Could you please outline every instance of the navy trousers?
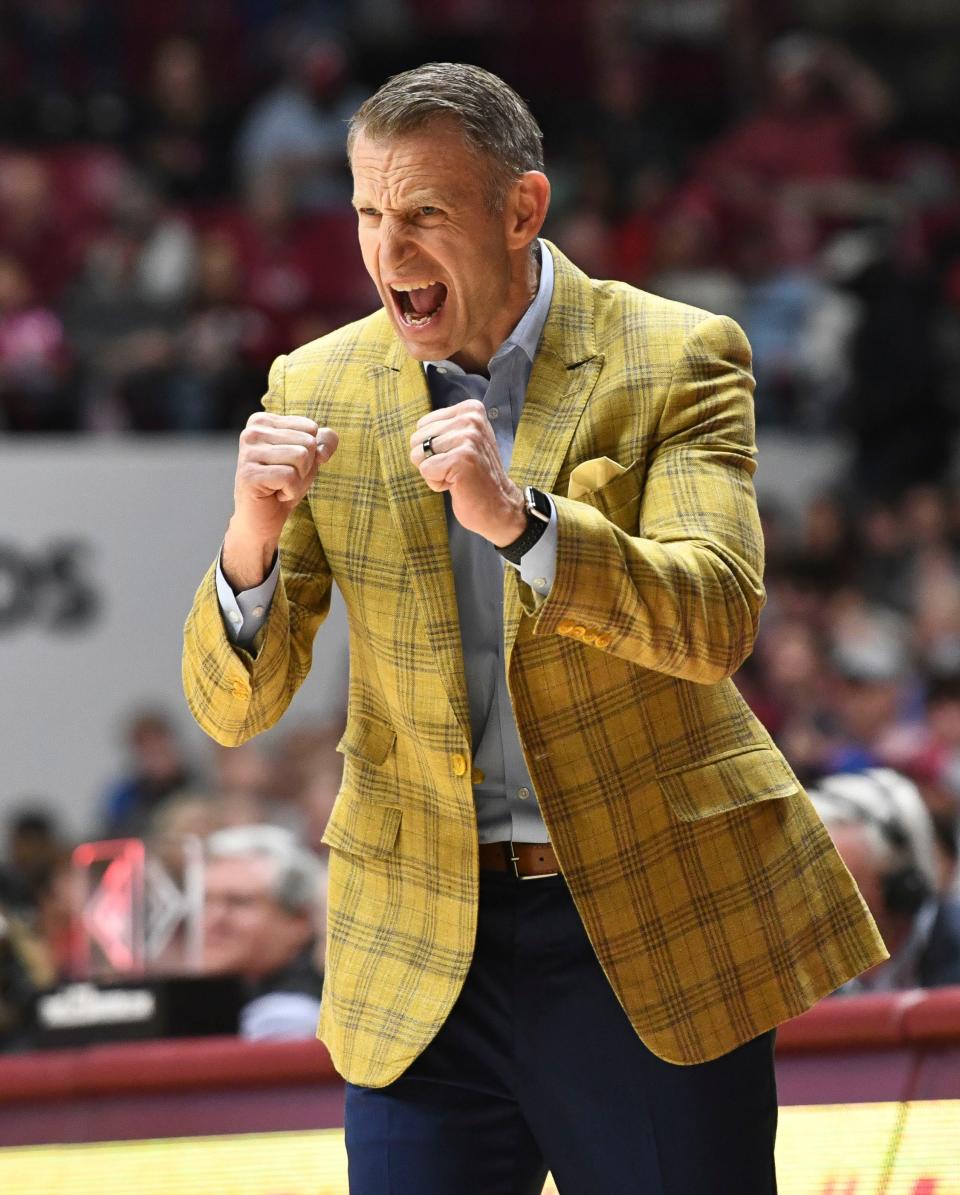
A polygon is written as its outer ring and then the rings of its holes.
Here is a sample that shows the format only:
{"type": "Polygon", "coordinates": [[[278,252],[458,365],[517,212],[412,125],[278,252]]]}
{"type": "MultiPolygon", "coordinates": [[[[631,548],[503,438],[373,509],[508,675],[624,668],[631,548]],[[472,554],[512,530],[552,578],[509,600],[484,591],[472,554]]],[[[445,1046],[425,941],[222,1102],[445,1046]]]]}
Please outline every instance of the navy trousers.
{"type": "Polygon", "coordinates": [[[639,1040],[598,965],[562,877],[520,881],[505,873],[482,872],[476,953],[462,993],[437,1037],[399,1079],[381,1089],[346,1085],[345,1127],[351,1195],[539,1195],[549,1168],[562,1195],[775,1195],[773,1154],[777,1115],[772,1031],[712,1062],[682,1068],[659,1060],[639,1040]]]}

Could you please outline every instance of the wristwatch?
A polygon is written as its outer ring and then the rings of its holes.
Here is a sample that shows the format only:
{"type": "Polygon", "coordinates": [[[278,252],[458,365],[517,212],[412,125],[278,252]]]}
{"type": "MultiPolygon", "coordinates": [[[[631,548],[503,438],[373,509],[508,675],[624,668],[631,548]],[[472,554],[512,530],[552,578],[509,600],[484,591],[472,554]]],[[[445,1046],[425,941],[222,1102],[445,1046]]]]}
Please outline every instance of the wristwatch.
{"type": "Polygon", "coordinates": [[[511,563],[519,566],[523,555],[527,552],[538,542],[550,523],[552,507],[547,495],[531,486],[526,486],[523,490],[524,503],[527,516],[527,526],[523,533],[512,543],[497,548],[498,552],[511,563]]]}

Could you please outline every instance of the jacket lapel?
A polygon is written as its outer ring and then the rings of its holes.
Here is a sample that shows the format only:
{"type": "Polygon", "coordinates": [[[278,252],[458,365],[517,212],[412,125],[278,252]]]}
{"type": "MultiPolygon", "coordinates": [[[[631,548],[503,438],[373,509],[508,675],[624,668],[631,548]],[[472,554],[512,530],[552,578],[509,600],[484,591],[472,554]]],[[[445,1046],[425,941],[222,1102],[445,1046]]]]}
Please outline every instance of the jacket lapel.
{"type": "MultiPolygon", "coordinates": [[[[550,244],[555,266],[554,296],[529,381],[515,443],[509,475],[516,484],[551,491],[567,458],[573,436],[602,370],[604,358],[596,349],[594,319],[594,295],[590,280],[550,244]]],[[[507,659],[516,635],[522,610],[514,579],[507,576],[504,591],[504,634],[507,659]]]]}
{"type": "MultiPolygon", "coordinates": [[[[455,715],[469,741],[470,721],[458,615],[443,496],[427,488],[409,458],[409,436],[418,419],[432,408],[422,365],[408,355],[395,337],[382,366],[370,370],[375,384],[376,433],[386,494],[433,653],[455,715]]],[[[595,348],[594,295],[589,279],[550,244],[555,266],[554,296],[529,381],[508,475],[520,486],[531,485],[550,491],[566,459],[573,436],[605,361],[595,348]]],[[[507,660],[517,633],[522,610],[513,578],[505,578],[504,597],[504,641],[507,660]]]]}
{"type": "Polygon", "coordinates": [[[385,367],[375,367],[371,372],[375,385],[376,435],[386,495],[434,657],[455,714],[469,742],[471,731],[457,606],[443,495],[429,490],[409,458],[409,437],[417,421],[432,409],[422,365],[406,354],[397,340],[388,354],[385,367]]]}

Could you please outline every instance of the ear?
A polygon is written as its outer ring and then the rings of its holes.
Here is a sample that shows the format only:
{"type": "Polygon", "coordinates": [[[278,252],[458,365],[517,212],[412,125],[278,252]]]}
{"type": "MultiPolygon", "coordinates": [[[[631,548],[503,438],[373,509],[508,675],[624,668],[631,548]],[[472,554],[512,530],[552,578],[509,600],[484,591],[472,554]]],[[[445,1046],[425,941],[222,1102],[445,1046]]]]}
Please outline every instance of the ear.
{"type": "Polygon", "coordinates": [[[542,171],[526,171],[516,180],[509,191],[504,209],[508,247],[512,249],[524,249],[537,237],[544,223],[550,202],[551,189],[549,181],[542,171]]]}

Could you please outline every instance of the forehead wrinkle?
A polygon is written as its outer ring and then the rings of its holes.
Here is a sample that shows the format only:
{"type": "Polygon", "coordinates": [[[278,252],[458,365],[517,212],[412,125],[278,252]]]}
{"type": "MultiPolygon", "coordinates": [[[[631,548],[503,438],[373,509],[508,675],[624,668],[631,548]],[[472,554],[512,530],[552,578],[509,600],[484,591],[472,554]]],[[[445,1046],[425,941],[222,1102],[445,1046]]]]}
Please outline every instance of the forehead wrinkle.
{"type": "Polygon", "coordinates": [[[357,177],[354,201],[355,206],[365,206],[363,202],[368,196],[372,199],[376,198],[376,206],[383,210],[402,210],[429,205],[447,209],[458,205],[458,201],[453,192],[440,185],[423,180],[403,178],[381,181],[370,178],[357,177]]]}
{"type": "Polygon", "coordinates": [[[406,207],[423,205],[427,200],[433,205],[447,208],[458,205],[464,189],[460,184],[461,172],[453,169],[440,157],[431,155],[430,162],[424,162],[422,149],[415,150],[402,146],[389,149],[385,155],[355,152],[353,164],[355,180],[355,189],[358,196],[378,195],[384,200],[393,201],[378,203],[381,208],[401,210],[406,207]]]}

